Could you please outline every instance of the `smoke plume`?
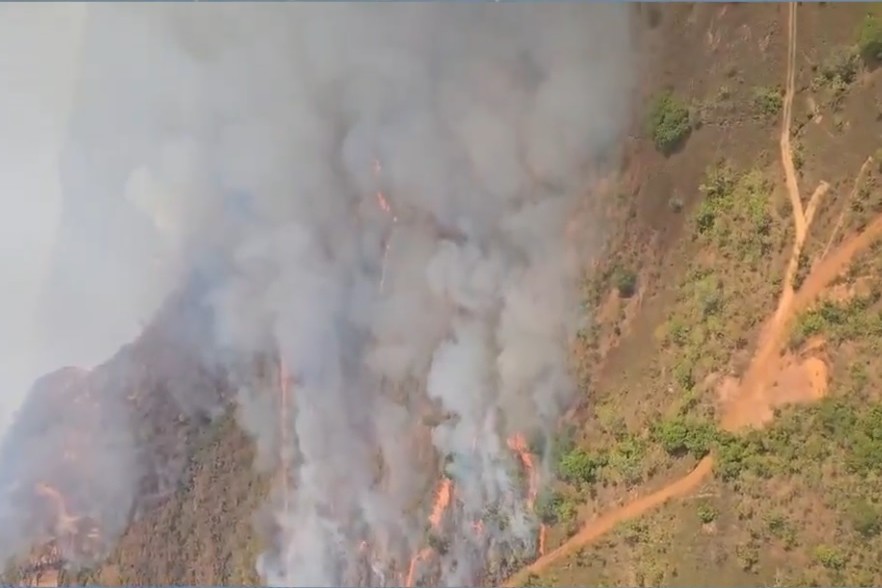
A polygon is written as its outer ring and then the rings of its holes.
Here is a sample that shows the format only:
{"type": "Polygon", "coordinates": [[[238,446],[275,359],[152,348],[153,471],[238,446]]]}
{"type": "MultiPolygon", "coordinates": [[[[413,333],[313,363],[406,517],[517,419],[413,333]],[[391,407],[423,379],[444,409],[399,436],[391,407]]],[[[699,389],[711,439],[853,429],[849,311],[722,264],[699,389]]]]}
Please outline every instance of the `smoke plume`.
{"type": "MultiPolygon", "coordinates": [[[[578,279],[602,228],[588,221],[575,232],[572,225],[590,194],[590,181],[615,147],[627,117],[631,67],[627,8],[595,5],[402,4],[91,6],[86,62],[95,54],[81,99],[88,139],[70,159],[83,187],[100,174],[104,196],[80,203],[95,222],[117,219],[104,233],[162,268],[148,284],[129,266],[103,274],[132,277],[122,294],[159,300],[196,267],[211,277],[198,296],[213,316],[210,335],[187,335],[187,348],[201,348],[200,363],[225,366],[239,383],[239,422],[256,437],[261,465],[279,471],[264,527],[271,547],[258,560],[259,572],[273,585],[397,584],[428,579],[446,585],[474,585],[487,571],[488,561],[515,562],[536,552],[538,524],[531,508],[536,489],[522,479],[524,439],[542,439],[574,396],[566,347],[578,324],[578,279]],[[277,379],[255,378],[241,358],[273,356],[280,366],[277,379]]],[[[185,388],[174,399],[208,413],[225,397],[190,400],[185,388]]],[[[127,474],[133,465],[108,461],[107,467],[127,474]]],[[[126,438],[117,445],[138,452],[139,440],[126,438]]]]}

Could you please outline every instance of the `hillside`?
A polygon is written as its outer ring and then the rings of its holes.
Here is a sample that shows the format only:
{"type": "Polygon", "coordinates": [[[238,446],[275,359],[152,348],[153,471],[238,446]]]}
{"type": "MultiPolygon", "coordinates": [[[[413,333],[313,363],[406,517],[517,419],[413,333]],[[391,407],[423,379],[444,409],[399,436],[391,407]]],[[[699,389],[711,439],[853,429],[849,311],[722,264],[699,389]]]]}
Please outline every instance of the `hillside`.
{"type": "Polygon", "coordinates": [[[551,525],[548,552],[510,582],[522,585],[878,585],[882,579],[878,492],[880,296],[879,255],[882,232],[882,150],[882,76],[872,56],[858,54],[859,30],[874,7],[831,5],[704,6],[646,8],[647,43],[656,48],[645,86],[649,131],[659,129],[652,109],[688,108],[691,128],[673,153],[663,157],[645,134],[634,142],[624,169],[623,202],[631,202],[629,216],[644,229],[623,234],[603,266],[586,284],[586,295],[599,320],[582,338],[578,353],[587,397],[559,443],[558,482],[544,498],[542,514],[551,525]]]}
{"type": "MultiPolygon", "coordinates": [[[[596,262],[584,268],[581,296],[584,322],[570,351],[580,393],[548,443],[512,436],[508,446],[521,465],[520,481],[540,523],[535,553],[485,562],[483,580],[515,586],[882,585],[882,360],[882,6],[837,4],[635,5],[631,14],[639,58],[637,106],[618,169],[586,205],[611,228],[596,262]],[[551,480],[533,497],[536,462],[548,461],[551,480]]],[[[259,449],[238,424],[229,380],[197,370],[227,409],[222,415],[197,410],[155,440],[175,435],[179,442],[153,452],[176,454],[176,489],[137,512],[108,557],[96,565],[61,571],[61,584],[152,584],[257,585],[255,562],[278,529],[265,501],[274,484],[268,468],[254,468],[259,449]]],[[[403,508],[429,512],[425,542],[397,584],[431,584],[437,561],[448,550],[439,520],[451,502],[451,476],[429,483],[427,503],[403,508]]],[[[160,381],[139,382],[134,388],[160,388],[196,359],[185,350],[163,355],[160,381]]],[[[275,386],[275,358],[264,358],[248,373],[275,386]]],[[[148,371],[158,352],[147,333],[135,350],[148,371]]],[[[358,578],[378,583],[367,554],[358,578]]],[[[425,410],[423,428],[449,417],[425,410]]],[[[489,515],[471,523],[479,535],[492,523],[489,515]]],[[[442,468],[428,457],[420,468],[432,475],[442,468]]]]}

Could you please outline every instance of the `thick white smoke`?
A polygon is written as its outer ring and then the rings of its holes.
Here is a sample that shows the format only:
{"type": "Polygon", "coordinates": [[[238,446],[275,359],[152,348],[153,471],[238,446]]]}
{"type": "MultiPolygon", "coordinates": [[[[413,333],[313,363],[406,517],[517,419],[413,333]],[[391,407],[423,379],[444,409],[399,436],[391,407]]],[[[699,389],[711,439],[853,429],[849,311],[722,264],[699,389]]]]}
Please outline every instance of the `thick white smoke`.
{"type": "MultiPolygon", "coordinates": [[[[426,546],[429,508],[442,463],[453,485],[453,505],[437,530],[448,543],[432,564],[441,583],[460,586],[479,580],[486,553],[515,555],[535,549],[535,526],[507,439],[546,433],[572,397],[566,346],[576,326],[577,283],[586,251],[577,249],[567,228],[587,194],[589,175],[616,144],[628,113],[631,65],[627,7],[575,5],[400,4],[94,6],[90,15],[82,105],[79,136],[89,137],[71,156],[71,182],[100,194],[80,202],[83,217],[104,223],[103,235],[161,268],[149,284],[139,280],[136,267],[120,297],[139,300],[139,308],[166,295],[183,273],[214,258],[224,261],[205,300],[214,312],[214,341],[231,357],[278,354],[291,378],[290,410],[280,411],[278,386],[243,386],[239,393],[241,423],[256,436],[264,466],[288,446],[288,497],[275,491],[273,545],[260,559],[259,571],[272,584],[313,586],[404,581],[410,559],[426,546]],[[371,579],[360,571],[366,557],[371,579]],[[106,182],[88,188],[98,175],[106,182]]],[[[100,254],[76,254],[82,265],[100,254]]]]}

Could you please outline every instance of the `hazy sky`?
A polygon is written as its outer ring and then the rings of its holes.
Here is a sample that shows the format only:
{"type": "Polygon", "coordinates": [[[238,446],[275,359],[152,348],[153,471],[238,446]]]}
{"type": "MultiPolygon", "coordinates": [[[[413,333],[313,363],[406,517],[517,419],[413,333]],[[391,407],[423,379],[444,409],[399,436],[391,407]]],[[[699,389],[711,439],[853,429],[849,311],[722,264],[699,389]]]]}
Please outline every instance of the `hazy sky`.
{"type": "Polygon", "coordinates": [[[53,367],[38,345],[35,328],[43,286],[47,276],[52,247],[61,214],[61,185],[58,171],[61,147],[65,139],[76,79],[85,11],[85,6],[72,4],[0,4],[0,203],[0,281],[3,285],[3,302],[0,307],[0,428],[3,428],[35,378],[53,367]]]}

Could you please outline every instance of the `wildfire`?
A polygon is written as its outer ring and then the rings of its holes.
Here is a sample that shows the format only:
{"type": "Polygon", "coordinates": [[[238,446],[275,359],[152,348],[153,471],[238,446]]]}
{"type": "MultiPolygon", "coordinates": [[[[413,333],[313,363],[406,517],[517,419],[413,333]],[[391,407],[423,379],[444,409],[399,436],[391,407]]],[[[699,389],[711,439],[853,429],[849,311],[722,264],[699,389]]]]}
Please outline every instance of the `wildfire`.
{"type": "Polygon", "coordinates": [[[484,532],[484,525],[483,520],[479,519],[471,522],[472,529],[476,535],[479,537],[483,536],[484,532]]]}
{"type": "MultiPolygon", "coordinates": [[[[528,444],[523,434],[518,433],[507,439],[507,444],[510,449],[515,452],[519,460],[526,471],[528,479],[527,506],[532,510],[538,493],[539,481],[538,474],[533,456],[529,450],[528,444]]],[[[539,556],[544,553],[547,536],[547,528],[544,524],[540,524],[538,540],[538,546],[539,556]]]]}
{"type": "Polygon", "coordinates": [[[448,478],[443,478],[436,493],[432,511],[429,517],[429,522],[434,529],[439,528],[444,514],[451,501],[452,493],[452,481],[448,478]]]}
{"type": "MultiPolygon", "coordinates": [[[[377,189],[375,196],[380,210],[384,213],[390,216],[394,227],[398,220],[397,216],[393,213],[391,205],[381,189],[377,189]]],[[[381,268],[380,291],[382,293],[384,289],[385,277],[387,260],[391,242],[388,238],[384,247],[381,268]]],[[[382,164],[375,158],[373,166],[374,176],[378,184],[382,171],[382,164]]]]}
{"type": "Polygon", "coordinates": [[[415,574],[418,564],[430,556],[432,552],[430,548],[426,547],[418,552],[411,560],[409,565],[405,583],[406,588],[411,588],[414,586],[415,574]]]}
{"type": "MultiPolygon", "coordinates": [[[[429,523],[434,530],[440,529],[444,514],[451,503],[453,491],[453,481],[445,477],[441,481],[436,491],[432,510],[428,518],[429,523]]],[[[418,565],[432,554],[432,550],[429,546],[419,550],[410,561],[406,577],[405,586],[410,587],[414,586],[415,573],[418,565]]]]}
{"type": "Polygon", "coordinates": [[[532,508],[538,493],[538,473],[536,470],[534,460],[525,438],[522,434],[518,433],[507,439],[507,444],[510,449],[515,452],[526,471],[528,476],[528,485],[527,504],[532,508]]]}

